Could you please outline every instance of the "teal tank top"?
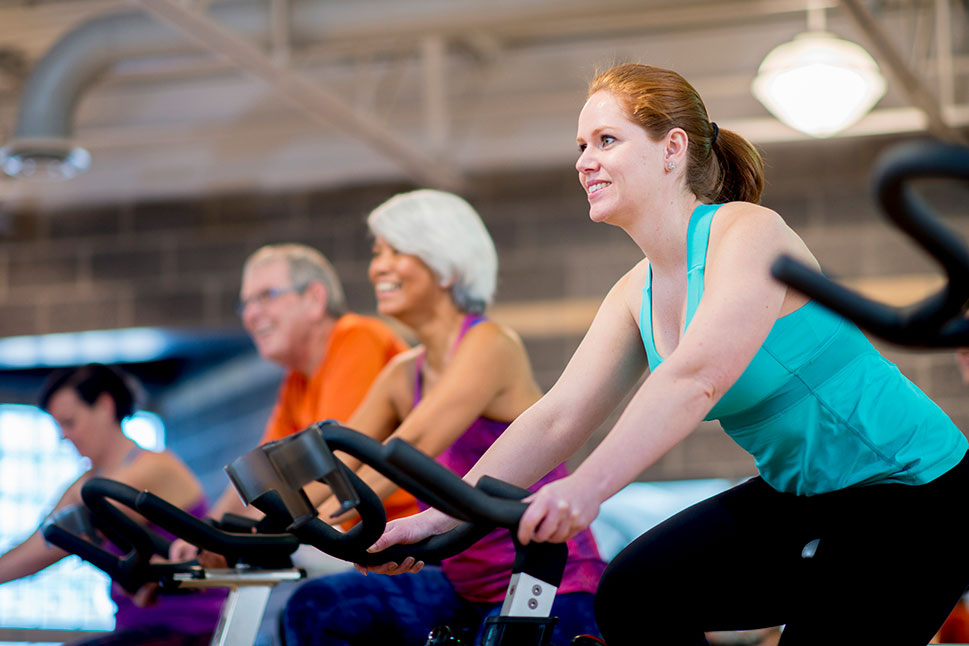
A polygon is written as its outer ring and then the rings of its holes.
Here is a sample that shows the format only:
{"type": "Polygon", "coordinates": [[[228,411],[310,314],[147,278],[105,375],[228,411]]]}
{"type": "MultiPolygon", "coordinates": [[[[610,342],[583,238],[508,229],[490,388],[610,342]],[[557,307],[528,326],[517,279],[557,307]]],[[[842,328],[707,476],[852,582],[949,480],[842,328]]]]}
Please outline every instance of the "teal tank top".
{"type": "MultiPolygon", "coordinates": [[[[734,441],[753,456],[761,477],[776,490],[804,495],[814,495],[853,486],[882,483],[925,484],[957,465],[969,447],[969,442],[948,416],[892,363],[880,355],[856,326],[811,300],[801,308],[778,319],[746,370],[710,411],[706,420],[717,420],[734,441]]],[[[687,328],[703,296],[706,255],[712,219],[720,205],[701,205],[692,213],[687,240],[687,328]]],[[[651,371],[663,362],[656,349],[652,333],[651,268],[644,285],[640,317],[640,329],[651,371]]]]}

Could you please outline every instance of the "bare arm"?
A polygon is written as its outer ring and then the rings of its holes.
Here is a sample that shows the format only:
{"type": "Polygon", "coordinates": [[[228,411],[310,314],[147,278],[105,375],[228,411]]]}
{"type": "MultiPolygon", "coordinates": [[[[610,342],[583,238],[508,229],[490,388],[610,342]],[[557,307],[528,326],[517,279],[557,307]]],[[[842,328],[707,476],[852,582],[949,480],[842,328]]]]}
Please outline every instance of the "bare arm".
{"type": "Polygon", "coordinates": [[[156,453],[144,450],[138,458],[121,469],[106,474],[106,477],[117,480],[140,490],[148,490],[176,506],[187,509],[201,500],[203,493],[200,483],[184,463],[171,452],[156,453]]]}
{"type": "MultiPolygon", "coordinates": [[[[62,549],[47,544],[38,528],[26,539],[21,543],[0,556],[0,583],[4,583],[34,574],[58,561],[69,554],[62,549]]],[[[68,487],[56,504],[51,513],[58,511],[69,506],[81,503],[80,489],[84,482],[89,478],[89,474],[84,474],[68,487]]]]}
{"type": "Polygon", "coordinates": [[[645,263],[641,263],[618,281],[604,299],[588,331],[560,377],[548,393],[516,419],[464,478],[473,484],[483,475],[490,475],[524,487],[532,485],[550,470],[573,454],[606,419],[647,369],[645,354],[640,339],[637,317],[631,314],[631,300],[640,287],[645,263]],[[529,455],[529,460],[520,460],[521,455],[529,455]]]}
{"type": "MultiPolygon", "coordinates": [[[[493,322],[482,322],[470,330],[434,386],[425,393],[420,401],[390,435],[404,440],[435,458],[451,445],[480,416],[512,419],[540,396],[540,392],[534,382],[527,356],[519,339],[503,327],[493,322]]],[[[383,498],[393,492],[398,486],[367,466],[360,466],[357,474],[383,498]]],[[[362,405],[349,425],[372,436],[377,435],[371,431],[377,418],[362,405]]],[[[399,370],[388,390],[395,388],[411,393],[412,372],[399,370]]],[[[329,499],[320,508],[324,516],[336,508],[335,502],[329,499]]],[[[364,403],[373,407],[390,405],[386,402],[374,401],[368,396],[364,403]]]]}

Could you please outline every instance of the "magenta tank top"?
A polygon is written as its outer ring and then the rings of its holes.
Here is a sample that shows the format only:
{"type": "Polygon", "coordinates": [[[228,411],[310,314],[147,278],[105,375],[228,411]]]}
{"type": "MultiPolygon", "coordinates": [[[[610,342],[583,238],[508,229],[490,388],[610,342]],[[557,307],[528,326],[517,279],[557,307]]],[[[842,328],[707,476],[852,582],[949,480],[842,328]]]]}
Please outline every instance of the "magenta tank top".
{"type": "MultiPolygon", "coordinates": [[[[112,582],[110,595],[117,608],[115,615],[115,630],[156,626],[163,626],[173,628],[186,635],[205,635],[214,633],[228,590],[216,588],[194,592],[167,594],[159,594],[154,605],[146,607],[138,607],[120,585],[112,582]]],[[[207,504],[204,498],[187,511],[195,516],[202,519],[207,511],[207,504]]],[[[149,522],[149,528],[171,541],[174,537],[163,529],[149,522]]],[[[108,541],[105,548],[118,553],[117,548],[108,541]]]]}
{"type": "MultiPolygon", "coordinates": [[[[442,570],[459,594],[467,600],[477,602],[499,602],[503,600],[510,578],[514,555],[514,545],[507,530],[497,529],[460,554],[442,561],[442,570]]],[[[595,593],[604,565],[591,532],[587,529],[568,541],[569,558],[558,593],[581,592],[595,593]]],[[[448,448],[435,460],[463,477],[507,427],[508,423],[480,417],[448,448]]],[[[535,491],[545,484],[568,475],[564,462],[556,467],[529,489],[535,491]]],[[[415,387],[413,405],[417,405],[422,396],[422,377],[423,353],[417,357],[415,387]]],[[[469,328],[486,319],[479,316],[467,315],[463,323],[455,347],[459,344],[469,328]]]]}

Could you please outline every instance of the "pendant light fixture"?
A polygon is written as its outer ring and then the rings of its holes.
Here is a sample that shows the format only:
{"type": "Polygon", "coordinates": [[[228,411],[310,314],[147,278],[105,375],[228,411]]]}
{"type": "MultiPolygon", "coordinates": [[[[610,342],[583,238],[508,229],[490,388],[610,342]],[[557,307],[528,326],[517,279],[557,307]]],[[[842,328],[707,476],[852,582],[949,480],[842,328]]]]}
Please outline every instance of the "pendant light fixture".
{"type": "Polygon", "coordinates": [[[869,112],[885,93],[886,83],[875,61],[861,45],[839,38],[825,29],[823,9],[808,8],[808,31],[771,50],[764,59],[752,84],[752,93],[778,120],[799,131],[815,137],[829,137],[847,128],[869,112]]]}

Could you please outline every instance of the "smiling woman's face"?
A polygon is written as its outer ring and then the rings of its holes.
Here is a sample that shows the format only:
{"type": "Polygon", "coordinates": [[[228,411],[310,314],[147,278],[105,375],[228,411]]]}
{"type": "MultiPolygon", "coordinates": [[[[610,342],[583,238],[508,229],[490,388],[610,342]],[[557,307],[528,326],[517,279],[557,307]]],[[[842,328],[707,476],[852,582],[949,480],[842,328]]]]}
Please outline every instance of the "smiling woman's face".
{"type": "Polygon", "coordinates": [[[579,115],[576,139],[581,153],[576,163],[580,183],[586,191],[590,207],[590,217],[593,221],[620,224],[626,215],[632,213],[648,199],[657,178],[663,176],[663,143],[651,140],[644,129],[629,119],[621,103],[609,91],[599,91],[590,96],[579,115]]]}
{"type": "Polygon", "coordinates": [[[382,314],[398,318],[428,304],[430,299],[437,297],[442,290],[434,273],[418,256],[399,252],[381,237],[377,235],[373,247],[373,252],[368,274],[374,288],[378,311],[382,314]]]}

